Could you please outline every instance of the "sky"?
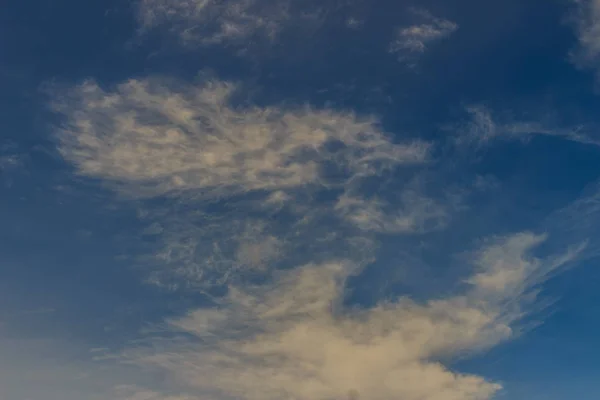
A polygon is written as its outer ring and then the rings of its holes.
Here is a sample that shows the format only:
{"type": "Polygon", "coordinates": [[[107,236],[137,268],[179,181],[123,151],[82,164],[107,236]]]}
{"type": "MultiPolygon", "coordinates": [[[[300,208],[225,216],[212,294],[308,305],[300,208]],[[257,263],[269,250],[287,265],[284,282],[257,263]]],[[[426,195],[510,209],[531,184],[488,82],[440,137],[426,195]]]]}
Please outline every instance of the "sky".
{"type": "Polygon", "coordinates": [[[57,0],[7,1],[0,12],[0,400],[550,400],[599,398],[600,228],[600,0],[411,1],[385,0],[57,0]]]}

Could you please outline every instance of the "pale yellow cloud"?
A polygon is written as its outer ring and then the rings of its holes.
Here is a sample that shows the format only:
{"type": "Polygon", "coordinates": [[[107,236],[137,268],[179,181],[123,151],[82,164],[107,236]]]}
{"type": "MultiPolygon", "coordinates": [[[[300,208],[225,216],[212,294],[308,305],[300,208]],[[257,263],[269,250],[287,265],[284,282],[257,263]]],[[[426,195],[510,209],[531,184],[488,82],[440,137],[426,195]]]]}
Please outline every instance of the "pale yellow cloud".
{"type": "Polygon", "coordinates": [[[151,259],[142,259],[144,265],[160,264],[148,280],[158,284],[168,275],[182,278],[189,284],[202,281],[223,282],[236,271],[247,270],[261,271],[282,258],[283,253],[301,248],[315,252],[315,246],[334,252],[348,251],[345,243],[363,235],[349,230],[362,230],[368,233],[404,233],[429,231],[432,226],[443,226],[448,217],[444,206],[413,190],[405,195],[401,205],[391,205],[383,196],[375,203],[362,197],[362,183],[404,166],[423,165],[430,160],[430,144],[420,140],[394,140],[382,130],[376,117],[371,115],[361,116],[347,110],[319,109],[308,106],[232,106],[231,97],[239,87],[232,83],[214,80],[191,84],[155,78],[127,81],[107,91],[91,80],[57,96],[53,107],[66,119],[57,135],[60,152],[79,174],[98,179],[121,194],[139,199],[166,196],[177,201],[162,210],[152,208],[139,215],[149,223],[143,234],[157,237],[151,259]],[[207,211],[208,203],[228,200],[216,213],[207,211]],[[383,212],[394,212],[395,218],[386,220],[383,212]],[[345,200],[351,196],[352,204],[345,200]]]}
{"type": "Polygon", "coordinates": [[[424,52],[428,46],[453,34],[458,29],[458,25],[454,22],[444,19],[435,17],[428,12],[423,10],[412,10],[423,22],[421,23],[397,28],[395,32],[395,36],[389,46],[390,53],[397,53],[402,60],[424,52]]]}
{"type": "Polygon", "coordinates": [[[450,211],[447,205],[408,190],[401,197],[401,201],[393,205],[376,198],[354,197],[349,194],[341,196],[335,206],[335,210],[347,220],[361,229],[372,232],[395,233],[407,233],[424,232],[443,228],[450,218],[450,211]]]}
{"type": "MultiPolygon", "coordinates": [[[[366,398],[377,400],[489,400],[502,386],[483,377],[453,371],[442,361],[493,346],[513,336],[536,293],[531,290],[555,269],[575,259],[581,247],[557,257],[537,258],[531,253],[546,237],[527,233],[494,239],[469,257],[476,270],[462,282],[469,287],[461,293],[419,302],[406,298],[381,302],[372,308],[350,309],[344,305],[347,279],[373,260],[379,234],[419,234],[446,226],[452,210],[439,199],[429,199],[408,182],[391,196],[364,190],[366,183],[404,166],[424,164],[430,160],[430,144],[417,140],[394,141],[380,126],[376,117],[342,110],[278,106],[233,106],[231,99],[238,86],[215,80],[192,84],[155,79],[130,80],[107,90],[90,81],[65,92],[53,105],[65,119],[57,137],[61,153],[80,175],[101,180],[119,193],[141,200],[140,218],[148,223],[143,233],[152,239],[152,250],[143,263],[156,265],[148,280],[168,288],[183,286],[198,288],[202,281],[228,289],[226,296],[212,299],[217,307],[192,309],[186,316],[169,320],[156,336],[150,335],[121,354],[121,360],[166,377],[164,385],[117,388],[123,400],[252,400],[366,398]],[[249,286],[242,277],[262,272],[263,285],[249,286]]],[[[479,124],[487,129],[495,125],[489,117],[489,124],[479,124]]]]}
{"type": "Polygon", "coordinates": [[[580,250],[574,250],[558,257],[543,259],[533,257],[530,252],[544,240],[543,236],[524,233],[497,239],[474,255],[475,272],[465,293],[422,303],[403,298],[367,309],[346,309],[342,303],[346,278],[356,270],[351,260],[308,265],[286,272],[279,272],[267,286],[232,288],[218,309],[200,309],[168,322],[167,331],[185,333],[191,339],[148,339],[152,350],[130,348],[123,356],[130,362],[166,373],[187,393],[200,396],[209,392],[218,398],[236,398],[248,400],[294,399],[305,400],[353,397],[381,400],[401,399],[408,400],[489,400],[502,386],[478,376],[453,372],[439,360],[487,348],[511,337],[516,323],[527,312],[525,299],[531,301],[530,291],[545,275],[575,258],[580,250]]]}
{"type": "Polygon", "coordinates": [[[116,387],[113,394],[114,400],[205,400],[198,397],[186,395],[168,395],[134,386],[130,385],[121,385],[116,387]]]}
{"type": "Polygon", "coordinates": [[[324,174],[325,167],[331,166],[345,169],[347,180],[376,175],[383,169],[402,164],[422,163],[427,160],[429,144],[419,141],[395,143],[378,127],[376,119],[370,116],[358,116],[350,112],[304,107],[285,109],[278,107],[234,107],[230,105],[230,96],[236,87],[231,83],[216,81],[195,85],[176,84],[152,79],[128,81],[107,92],[91,80],[71,90],[70,97],[55,103],[55,109],[66,116],[67,120],[59,136],[61,152],[66,159],[76,165],[81,174],[104,179],[115,184],[124,184],[123,190],[135,189],[135,194],[149,196],[187,189],[196,189],[208,196],[232,195],[255,190],[279,190],[313,184],[326,186],[347,183],[328,180],[324,174]]]}
{"type": "Polygon", "coordinates": [[[174,35],[184,45],[240,44],[245,46],[250,41],[259,37],[268,41],[272,41],[291,18],[290,10],[291,2],[286,0],[267,1],[258,0],[142,0],[137,3],[137,17],[142,33],[157,29],[164,29],[174,35]]]}

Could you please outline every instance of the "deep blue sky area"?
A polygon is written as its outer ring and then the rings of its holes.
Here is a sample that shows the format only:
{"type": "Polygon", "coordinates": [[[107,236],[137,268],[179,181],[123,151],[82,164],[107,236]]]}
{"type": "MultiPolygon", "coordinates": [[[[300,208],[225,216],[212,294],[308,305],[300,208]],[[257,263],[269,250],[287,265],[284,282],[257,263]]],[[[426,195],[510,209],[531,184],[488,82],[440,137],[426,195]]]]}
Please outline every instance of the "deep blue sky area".
{"type": "Polygon", "coordinates": [[[596,49],[600,47],[600,4],[597,0],[415,1],[180,0],[98,1],[8,0],[0,9],[0,400],[201,400],[341,399],[351,393],[374,400],[600,399],[600,328],[599,210],[600,148],[596,49]],[[223,101],[218,88],[236,86],[223,101]],[[336,262],[343,266],[335,275],[327,275],[336,262]],[[305,273],[315,277],[310,285],[300,278],[305,273]]]}

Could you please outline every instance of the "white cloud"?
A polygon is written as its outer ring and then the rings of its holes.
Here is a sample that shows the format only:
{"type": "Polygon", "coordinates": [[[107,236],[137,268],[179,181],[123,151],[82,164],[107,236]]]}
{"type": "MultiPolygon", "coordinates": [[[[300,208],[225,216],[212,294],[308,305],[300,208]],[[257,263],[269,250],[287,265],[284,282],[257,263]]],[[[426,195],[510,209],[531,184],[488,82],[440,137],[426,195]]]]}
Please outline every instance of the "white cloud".
{"type": "Polygon", "coordinates": [[[158,264],[149,280],[173,287],[170,276],[194,285],[199,281],[222,284],[234,273],[262,271],[282,259],[285,253],[303,250],[319,254],[363,251],[364,245],[348,251],[348,241],[368,242],[361,230],[371,233],[423,232],[444,224],[448,217],[443,205],[413,190],[403,196],[402,210],[396,211],[387,198],[381,196],[376,206],[362,197],[362,183],[403,166],[421,165],[429,161],[430,144],[419,140],[395,142],[382,130],[374,116],[360,116],[344,110],[316,109],[309,106],[286,108],[276,105],[260,107],[231,105],[230,97],[238,87],[230,82],[212,81],[189,85],[156,78],[126,81],[108,92],[90,80],[57,97],[54,108],[66,118],[58,134],[59,150],[81,175],[99,179],[120,193],[139,199],[166,196],[171,200],[165,208],[149,207],[143,215],[148,224],[143,234],[157,236],[150,258],[141,260],[147,266],[158,264]],[[383,224],[383,210],[396,212],[395,221],[383,224]],[[354,201],[350,209],[337,199],[348,198],[350,193],[354,201]],[[224,202],[217,212],[208,211],[212,202],[224,202]]]}
{"type": "Polygon", "coordinates": [[[557,137],[584,144],[600,145],[600,140],[595,139],[592,135],[588,134],[583,127],[567,128],[556,127],[541,121],[518,121],[513,120],[503,121],[498,121],[487,107],[480,105],[467,106],[466,110],[470,117],[470,121],[465,126],[461,128],[457,140],[458,145],[467,145],[479,148],[490,146],[494,141],[501,140],[527,140],[536,135],[541,135],[557,137]]]}
{"type": "Polygon", "coordinates": [[[239,263],[243,263],[255,268],[265,268],[267,264],[278,258],[282,245],[281,241],[277,238],[271,235],[264,236],[247,233],[240,237],[240,243],[236,251],[236,258],[239,263]]]}
{"type": "Polygon", "coordinates": [[[374,117],[358,117],[350,112],[304,107],[288,110],[274,106],[238,108],[229,105],[230,97],[236,86],[230,83],[214,81],[203,84],[186,86],[158,80],[129,80],[108,93],[91,80],[73,89],[68,98],[55,102],[55,108],[68,118],[59,136],[63,156],[78,167],[80,173],[135,188],[135,194],[152,196],[178,190],[196,189],[208,196],[227,196],[251,191],[296,188],[308,185],[338,185],[350,179],[375,175],[381,170],[402,164],[421,163],[427,160],[429,145],[423,142],[394,143],[380,130],[374,117]],[[330,165],[344,168],[347,173],[343,182],[335,182],[326,178],[323,170],[330,165]]]}
{"type": "Polygon", "coordinates": [[[350,261],[340,261],[317,265],[313,264],[278,274],[269,286],[233,288],[219,308],[194,310],[185,317],[171,320],[166,327],[167,332],[187,334],[177,340],[149,338],[150,352],[144,348],[127,350],[123,356],[126,360],[147,368],[155,368],[173,378],[179,389],[199,398],[237,398],[249,400],[291,399],[302,400],[353,397],[380,400],[398,399],[477,400],[490,399],[502,386],[477,376],[453,372],[437,361],[492,346],[512,336],[514,325],[525,315],[527,302],[533,300],[530,291],[547,273],[576,258],[578,249],[555,258],[541,259],[531,256],[530,252],[544,240],[544,236],[523,233],[499,239],[475,254],[474,262],[478,269],[470,280],[471,286],[464,294],[421,303],[404,298],[368,309],[347,309],[341,305],[346,277],[356,270],[350,261]]]}
{"type": "Polygon", "coordinates": [[[424,20],[424,23],[412,25],[407,27],[400,27],[396,29],[395,37],[389,46],[390,52],[399,54],[401,58],[404,58],[425,52],[428,46],[433,43],[449,36],[458,29],[458,25],[451,21],[444,19],[437,18],[425,11],[420,10],[414,13],[424,20]]]}
{"type": "MultiPolygon", "coordinates": [[[[383,400],[489,400],[503,388],[485,377],[453,370],[449,365],[454,358],[489,348],[513,337],[537,296],[537,286],[553,272],[581,256],[585,246],[575,247],[558,256],[542,257],[533,253],[548,237],[526,232],[492,239],[467,256],[475,271],[460,280],[461,292],[420,301],[405,297],[380,302],[369,308],[345,306],[346,282],[375,258],[379,234],[422,234],[447,227],[454,207],[446,199],[428,196],[402,180],[391,195],[372,183],[389,174],[398,182],[397,168],[426,164],[431,158],[431,144],[420,140],[393,140],[375,117],[332,108],[235,105],[234,94],[243,88],[233,83],[214,80],[190,84],[158,78],[129,80],[108,89],[91,80],[55,95],[54,109],[65,118],[57,134],[58,149],[77,174],[100,181],[139,206],[143,234],[151,247],[140,261],[150,269],[148,280],[166,288],[223,286],[229,291],[211,308],[195,308],[130,344],[116,358],[124,364],[138,366],[145,378],[113,371],[99,381],[95,372],[100,369],[79,362],[61,372],[61,383],[83,370],[95,384],[83,383],[75,398],[133,400],[315,400],[341,398],[383,400]],[[111,396],[96,393],[125,380],[132,385],[116,386],[111,396]],[[243,278],[258,274],[264,284],[250,286],[243,278]]],[[[289,3],[248,0],[142,0],[137,3],[142,30],[168,29],[186,44],[243,43],[259,36],[273,38],[290,19],[289,3]]],[[[472,119],[458,141],[481,147],[501,138],[526,138],[538,134],[564,137],[573,141],[598,144],[582,132],[552,129],[541,123],[498,123],[484,107],[470,107],[472,119]]],[[[390,51],[405,57],[418,55],[459,28],[456,23],[421,13],[424,23],[398,29],[390,51]]],[[[114,357],[108,349],[97,349],[95,358],[111,366],[114,357]]],[[[585,204],[587,210],[596,212],[597,196],[585,204]]],[[[15,379],[12,386],[28,386],[15,379]]]]}
{"type": "Polygon", "coordinates": [[[547,275],[559,267],[581,255],[586,248],[586,242],[570,249],[562,255],[542,260],[530,257],[525,259],[524,254],[547,240],[547,235],[534,235],[527,233],[521,233],[510,237],[497,239],[475,255],[476,265],[479,270],[468,280],[473,286],[481,297],[494,297],[506,299],[518,299],[530,288],[536,285],[545,279],[547,275]]]}
{"type": "Polygon", "coordinates": [[[578,41],[578,45],[571,54],[573,61],[579,65],[597,67],[598,62],[600,62],[600,1],[596,0],[572,0],[577,7],[577,10],[574,16],[574,25],[578,41]]]}
{"type": "Polygon", "coordinates": [[[22,161],[18,155],[13,154],[11,155],[1,155],[0,158],[0,171],[5,172],[17,167],[21,165],[22,161]]]}
{"type": "Polygon", "coordinates": [[[361,28],[364,24],[364,20],[359,19],[354,17],[350,17],[346,19],[346,26],[350,29],[357,29],[361,28]]]}
{"type": "Polygon", "coordinates": [[[13,143],[9,143],[11,142],[0,145],[0,182],[2,182],[8,187],[12,186],[15,174],[18,172],[24,172],[26,164],[28,160],[28,156],[19,151],[18,147],[13,143]]]}
{"type": "Polygon", "coordinates": [[[175,35],[183,45],[212,45],[217,44],[246,46],[257,39],[269,42],[275,40],[278,35],[290,22],[295,21],[294,26],[311,25],[311,10],[293,10],[291,1],[287,0],[266,1],[259,0],[139,0],[137,7],[137,17],[141,33],[146,33],[155,29],[164,29],[175,35]]]}
{"type": "Polygon", "coordinates": [[[23,166],[25,156],[19,152],[18,146],[11,142],[0,145],[0,173],[8,173],[9,171],[23,166]]]}
{"type": "Polygon", "coordinates": [[[335,206],[336,211],[349,221],[365,231],[395,233],[409,233],[430,231],[444,227],[450,217],[450,211],[447,205],[407,190],[402,196],[400,204],[396,203],[392,205],[377,198],[367,199],[363,197],[353,197],[349,195],[345,195],[340,198],[335,206]]]}
{"type": "MultiPolygon", "coordinates": [[[[421,165],[430,160],[429,144],[418,140],[395,142],[382,130],[376,118],[341,110],[278,106],[234,106],[231,97],[238,86],[220,81],[187,84],[157,79],[131,80],[108,90],[90,81],[59,95],[53,107],[66,118],[57,135],[60,152],[80,175],[100,180],[116,191],[137,199],[151,249],[143,263],[153,267],[149,280],[165,287],[213,288],[216,284],[228,289],[226,296],[213,298],[217,307],[191,309],[186,316],[168,320],[164,327],[124,351],[119,359],[165,379],[149,387],[132,378],[132,386],[116,388],[117,398],[125,400],[219,400],[230,398],[247,400],[359,398],[421,400],[488,400],[502,387],[481,377],[452,371],[445,361],[492,346],[513,337],[536,295],[535,287],[553,271],[578,257],[583,248],[576,248],[556,257],[536,257],[531,253],[546,237],[528,233],[494,239],[469,256],[476,270],[461,282],[468,287],[461,293],[419,302],[405,297],[362,309],[345,307],[346,280],[374,259],[378,234],[418,234],[445,227],[452,211],[443,199],[427,197],[413,185],[401,183],[392,194],[372,189],[374,182],[403,166],[421,165]],[[261,285],[249,286],[245,277],[261,274],[261,285]]],[[[477,115],[473,125],[491,138],[497,135],[495,122],[483,112],[477,115]]]]}

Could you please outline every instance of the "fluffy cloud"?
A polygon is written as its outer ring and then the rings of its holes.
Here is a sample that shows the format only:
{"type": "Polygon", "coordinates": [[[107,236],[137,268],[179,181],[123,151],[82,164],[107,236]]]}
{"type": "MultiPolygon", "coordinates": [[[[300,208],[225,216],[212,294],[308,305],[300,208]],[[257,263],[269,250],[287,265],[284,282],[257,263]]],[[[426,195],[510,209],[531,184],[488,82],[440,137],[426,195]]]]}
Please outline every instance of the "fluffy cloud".
{"type": "Polygon", "coordinates": [[[417,54],[423,53],[431,43],[441,40],[449,36],[458,29],[458,25],[451,21],[434,17],[426,11],[419,10],[414,13],[425,21],[421,24],[417,24],[406,27],[401,27],[396,29],[395,37],[389,46],[389,51],[393,53],[397,53],[402,59],[417,54]]]}
{"type": "Polygon", "coordinates": [[[515,323],[524,316],[526,302],[533,299],[528,293],[545,275],[575,258],[581,249],[576,249],[558,257],[539,259],[529,253],[544,240],[544,236],[522,233],[513,236],[497,238],[472,256],[477,271],[467,281],[471,284],[464,294],[420,303],[404,298],[367,309],[350,309],[342,305],[346,277],[356,271],[351,261],[337,261],[318,265],[312,264],[277,274],[268,286],[231,288],[229,294],[216,309],[200,309],[168,322],[166,332],[185,334],[177,339],[149,338],[150,352],[145,347],[128,350],[123,356],[126,360],[147,368],[156,368],[172,377],[184,391],[199,398],[239,398],[248,400],[338,398],[368,398],[376,400],[396,399],[479,400],[490,399],[502,386],[479,377],[451,372],[440,360],[494,345],[512,336],[515,323]]]}

